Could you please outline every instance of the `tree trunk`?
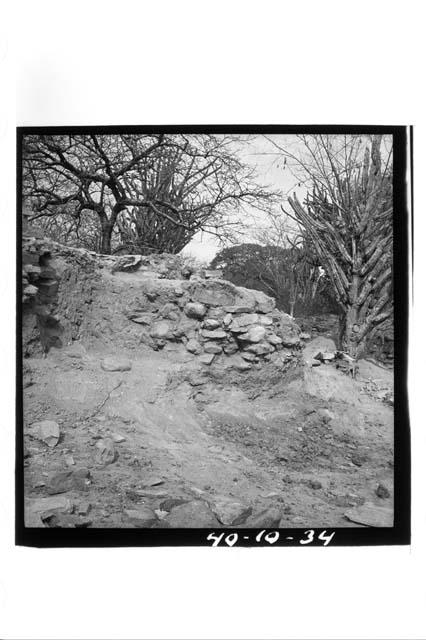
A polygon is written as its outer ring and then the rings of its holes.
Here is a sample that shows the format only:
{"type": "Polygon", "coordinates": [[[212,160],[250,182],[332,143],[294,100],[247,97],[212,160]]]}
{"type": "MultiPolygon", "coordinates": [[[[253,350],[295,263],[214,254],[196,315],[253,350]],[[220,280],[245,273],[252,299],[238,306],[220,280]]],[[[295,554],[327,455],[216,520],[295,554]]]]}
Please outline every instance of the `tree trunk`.
{"type": "Polygon", "coordinates": [[[341,333],[340,331],[341,348],[353,358],[358,359],[363,355],[366,345],[366,336],[362,337],[361,336],[363,332],[359,317],[359,307],[355,304],[348,307],[345,315],[341,316],[340,323],[341,333]]]}
{"type": "Polygon", "coordinates": [[[111,255],[111,242],[112,230],[113,226],[111,224],[103,222],[101,229],[101,254],[111,255]]]}

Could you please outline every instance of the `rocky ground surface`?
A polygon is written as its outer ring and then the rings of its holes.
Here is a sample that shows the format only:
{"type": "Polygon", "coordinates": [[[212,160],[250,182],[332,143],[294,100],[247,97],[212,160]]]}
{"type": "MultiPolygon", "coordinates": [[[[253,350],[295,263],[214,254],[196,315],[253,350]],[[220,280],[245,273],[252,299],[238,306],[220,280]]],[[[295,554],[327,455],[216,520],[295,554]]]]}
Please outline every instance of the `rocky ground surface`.
{"type": "Polygon", "coordinates": [[[246,380],[242,387],[188,377],[188,358],[182,346],[166,352],[154,352],[145,346],[136,359],[132,353],[87,352],[79,343],[60,350],[52,350],[46,358],[27,358],[24,395],[25,425],[25,486],[27,526],[94,527],[202,527],[239,526],[323,527],[356,526],[345,514],[358,506],[372,503],[378,508],[393,508],[393,409],[383,402],[383,390],[392,384],[390,372],[369,363],[361,363],[359,378],[355,381],[330,365],[312,368],[286,385],[265,383],[265,389],[246,380]],[[105,360],[110,369],[131,367],[127,370],[103,370],[105,360]]]}
{"type": "Polygon", "coordinates": [[[24,321],[24,468],[26,525],[38,527],[163,528],[392,526],[393,500],[393,370],[362,360],[356,372],[336,368],[332,355],[336,347],[330,337],[302,334],[289,317],[274,310],[271,299],[212,278],[168,272],[163,265],[125,263],[121,273],[113,259],[100,272],[91,255],[64,251],[60,259],[30,248],[24,294],[32,302],[24,321]]]}

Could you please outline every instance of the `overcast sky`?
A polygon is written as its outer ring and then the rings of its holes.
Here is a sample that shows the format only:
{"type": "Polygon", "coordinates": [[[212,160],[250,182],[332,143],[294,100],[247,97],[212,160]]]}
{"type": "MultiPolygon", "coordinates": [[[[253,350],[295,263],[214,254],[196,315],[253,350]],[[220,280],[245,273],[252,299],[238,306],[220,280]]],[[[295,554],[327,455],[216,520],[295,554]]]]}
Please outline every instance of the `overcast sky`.
{"type": "MultiPolygon", "coordinates": [[[[306,195],[307,189],[305,185],[299,181],[295,175],[297,163],[290,159],[284,164],[284,154],[276,147],[280,147],[297,157],[303,157],[306,152],[306,148],[302,141],[294,134],[287,134],[283,135],[253,135],[248,145],[243,150],[239,152],[243,160],[255,167],[259,183],[281,191],[283,195],[282,204],[285,205],[287,197],[295,191],[302,202],[306,195]]],[[[182,253],[191,255],[202,261],[210,262],[221,247],[219,240],[210,234],[199,232],[187,246],[183,249],[182,253]]],[[[255,236],[256,229],[267,227],[268,221],[266,215],[253,208],[245,207],[248,222],[239,242],[251,242],[256,241],[255,236]]],[[[386,159],[392,148],[392,136],[387,135],[382,137],[382,160],[386,159]]],[[[358,158],[362,161],[365,145],[369,145],[370,136],[358,136],[359,145],[358,152],[358,158]]],[[[343,135],[338,134],[332,138],[341,137],[343,142],[343,135]]]]}
{"type": "MultiPolygon", "coordinates": [[[[267,136],[253,135],[250,143],[241,154],[244,161],[255,166],[259,182],[265,186],[270,186],[283,192],[283,204],[287,193],[292,192],[295,187],[299,194],[301,190],[297,188],[297,181],[290,171],[278,149],[273,145],[274,141],[280,146],[297,151],[297,148],[300,144],[294,135],[273,135],[267,136]]],[[[207,233],[199,232],[181,252],[186,255],[191,255],[200,260],[210,262],[221,248],[217,238],[207,233]]],[[[256,226],[254,220],[247,228],[245,235],[241,237],[241,242],[248,242],[253,241],[253,231],[256,226]]],[[[266,225],[266,216],[251,208],[250,216],[257,220],[257,226],[266,225]]]]}
{"type": "MultiPolygon", "coordinates": [[[[283,162],[278,149],[267,139],[263,136],[253,135],[252,140],[241,155],[244,161],[255,166],[260,184],[282,190],[284,195],[295,186],[295,179],[283,162]]],[[[221,248],[217,238],[207,233],[199,232],[187,246],[183,249],[182,254],[191,255],[201,260],[210,262],[221,248]]],[[[295,137],[288,135],[272,135],[267,137],[281,146],[298,144],[295,137]]],[[[247,231],[241,242],[253,240],[253,229],[255,225],[254,222],[247,227],[247,231]]],[[[265,222],[265,216],[253,209],[249,212],[258,222],[259,226],[265,222]]]]}

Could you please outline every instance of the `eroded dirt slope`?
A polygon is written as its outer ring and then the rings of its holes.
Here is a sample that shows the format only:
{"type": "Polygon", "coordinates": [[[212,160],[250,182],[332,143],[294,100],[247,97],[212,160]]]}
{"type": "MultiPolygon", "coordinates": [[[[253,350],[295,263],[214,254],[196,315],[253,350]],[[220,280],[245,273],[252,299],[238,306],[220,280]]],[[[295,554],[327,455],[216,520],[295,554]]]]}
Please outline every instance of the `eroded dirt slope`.
{"type": "MultiPolygon", "coordinates": [[[[230,384],[201,376],[183,345],[169,345],[166,351],[155,352],[147,347],[115,353],[101,349],[88,351],[78,342],[60,350],[53,349],[46,358],[30,358],[25,361],[24,411],[25,415],[25,488],[28,525],[41,526],[133,527],[138,526],[208,526],[209,518],[202,508],[225,498],[251,509],[251,517],[268,508],[280,516],[281,527],[323,527],[356,526],[343,515],[351,508],[366,502],[393,507],[393,411],[380,394],[380,389],[392,386],[391,372],[364,362],[357,381],[329,366],[301,369],[292,380],[278,381],[263,374],[264,384],[242,372],[230,384]],[[54,448],[42,441],[33,426],[43,420],[55,420],[60,426],[60,439],[54,448]],[[51,480],[55,473],[80,471],[87,473],[86,481],[69,485],[65,491],[52,490],[51,480]],[[130,371],[104,371],[100,364],[110,355],[131,361],[130,371]],[[113,443],[115,460],[111,461],[98,446],[106,440],[113,443]],[[389,490],[390,496],[375,495],[379,483],[389,490]],[[181,510],[187,523],[170,517],[181,510]],[[155,512],[155,519],[144,521],[143,514],[155,512]]],[[[219,519],[216,526],[225,526],[219,519]]]]}

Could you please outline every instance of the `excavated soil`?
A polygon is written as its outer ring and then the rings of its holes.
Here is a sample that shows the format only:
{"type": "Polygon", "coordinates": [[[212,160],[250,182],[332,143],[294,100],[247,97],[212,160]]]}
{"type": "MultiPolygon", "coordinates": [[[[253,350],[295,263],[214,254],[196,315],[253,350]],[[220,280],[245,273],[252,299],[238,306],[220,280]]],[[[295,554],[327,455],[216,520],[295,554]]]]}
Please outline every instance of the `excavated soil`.
{"type": "Polygon", "coordinates": [[[281,381],[260,372],[257,378],[246,372],[236,372],[232,380],[194,375],[192,359],[182,345],[169,345],[158,353],[143,344],[137,351],[121,349],[114,354],[109,346],[87,349],[78,341],[61,349],[51,349],[46,357],[31,357],[24,360],[24,417],[26,526],[44,526],[32,507],[48,494],[51,473],[82,468],[89,471],[91,481],[60,494],[70,500],[72,514],[55,526],[137,527],[127,511],[147,506],[157,511],[158,521],[154,526],[160,526],[176,501],[211,500],[222,495],[251,507],[254,514],[272,506],[281,513],[281,527],[332,527],[357,526],[344,515],[350,508],[366,503],[393,508],[393,408],[387,402],[393,381],[392,371],[361,361],[359,376],[355,380],[330,365],[301,369],[281,381]],[[42,420],[54,420],[59,424],[61,436],[55,447],[49,447],[32,431],[32,424],[42,420]],[[113,438],[117,458],[109,464],[100,464],[96,444],[104,438],[113,438]],[[100,361],[109,356],[126,357],[133,363],[129,371],[103,371],[100,361]],[[376,495],[377,485],[384,485],[390,492],[382,498],[376,495]]]}

